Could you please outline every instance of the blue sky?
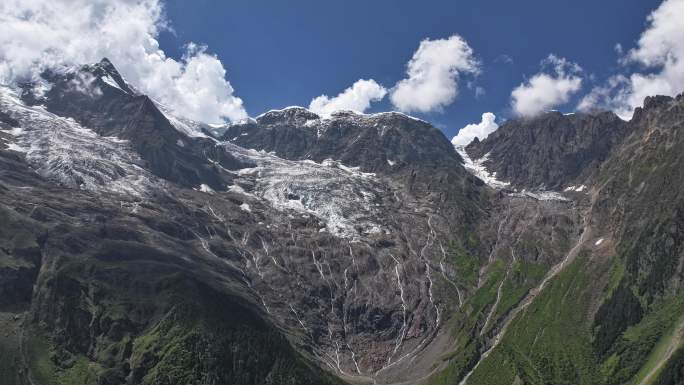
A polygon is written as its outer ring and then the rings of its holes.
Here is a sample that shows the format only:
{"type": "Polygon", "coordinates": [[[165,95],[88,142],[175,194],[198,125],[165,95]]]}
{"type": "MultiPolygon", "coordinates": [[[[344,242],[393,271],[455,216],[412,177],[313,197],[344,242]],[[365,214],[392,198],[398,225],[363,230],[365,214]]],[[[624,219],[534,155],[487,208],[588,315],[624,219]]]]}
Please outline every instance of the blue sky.
{"type": "MultiPolygon", "coordinates": [[[[253,0],[224,2],[204,0],[192,1],[166,0],[165,12],[173,27],[174,33],[163,32],[159,38],[160,46],[169,56],[179,58],[183,53],[182,46],[190,41],[205,45],[221,60],[237,96],[243,99],[248,113],[253,116],[270,109],[293,105],[308,106],[311,99],[321,94],[336,95],[359,79],[373,79],[389,88],[405,76],[406,65],[422,39],[441,39],[456,34],[465,39],[482,65],[478,76],[465,76],[459,83],[459,94],[454,102],[441,110],[428,113],[410,113],[438,125],[449,137],[466,124],[480,121],[481,113],[489,111],[495,113],[500,121],[511,117],[511,91],[540,70],[540,62],[552,53],[581,65],[586,76],[581,90],[566,104],[556,108],[562,111],[573,110],[582,94],[615,72],[619,56],[614,47],[618,43],[629,50],[645,29],[647,15],[662,3],[655,0],[549,1],[536,0],[514,1],[487,0],[481,1],[414,1],[396,0],[364,1],[350,0],[339,2],[302,0],[276,1],[253,0]],[[476,97],[475,87],[482,87],[484,94],[476,97]]],[[[395,109],[386,98],[370,107],[371,112],[395,109]]]]}
{"type": "Polygon", "coordinates": [[[373,0],[319,1],[309,0],[246,0],[220,1],[198,0],[6,0],[0,3],[0,85],[10,85],[38,78],[46,69],[95,63],[107,56],[133,86],[179,116],[207,123],[236,121],[274,109],[300,104],[324,116],[342,108],[368,112],[399,110],[432,122],[450,137],[460,130],[457,146],[476,136],[482,138],[498,128],[496,124],[515,116],[533,116],[553,108],[566,112],[597,108],[610,109],[626,120],[648,95],[678,95],[684,88],[684,0],[519,0],[441,1],[373,0]]]}

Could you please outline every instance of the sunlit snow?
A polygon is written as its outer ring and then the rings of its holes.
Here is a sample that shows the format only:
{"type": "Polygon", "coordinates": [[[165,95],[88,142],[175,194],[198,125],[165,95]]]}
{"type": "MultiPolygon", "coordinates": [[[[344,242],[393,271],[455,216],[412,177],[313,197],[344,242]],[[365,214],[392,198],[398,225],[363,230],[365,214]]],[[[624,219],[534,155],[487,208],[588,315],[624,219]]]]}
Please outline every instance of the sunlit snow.
{"type": "Polygon", "coordinates": [[[142,162],[138,155],[129,147],[127,142],[119,139],[101,136],[70,118],[64,118],[50,113],[42,106],[27,106],[19,98],[16,91],[5,87],[0,87],[0,108],[18,121],[21,127],[5,131],[13,135],[13,141],[7,146],[11,149],[25,153],[26,159],[36,172],[46,178],[66,187],[95,191],[105,191],[123,193],[134,195],[144,195],[155,186],[162,186],[163,182],[158,180],[147,171],[139,166],[142,162]]]}
{"type": "Polygon", "coordinates": [[[479,178],[488,185],[496,189],[502,189],[508,187],[511,183],[498,180],[495,173],[490,173],[486,168],[484,164],[488,159],[489,154],[487,154],[483,157],[476,160],[472,160],[465,150],[464,146],[455,146],[455,148],[464,161],[464,167],[474,175],[479,178]]]}

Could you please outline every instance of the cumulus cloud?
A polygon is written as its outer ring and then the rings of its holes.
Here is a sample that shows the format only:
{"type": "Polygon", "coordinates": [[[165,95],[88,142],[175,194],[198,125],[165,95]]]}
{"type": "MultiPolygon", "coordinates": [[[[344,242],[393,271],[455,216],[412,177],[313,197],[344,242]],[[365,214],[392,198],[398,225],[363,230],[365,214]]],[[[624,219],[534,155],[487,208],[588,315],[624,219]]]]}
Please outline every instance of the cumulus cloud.
{"type": "Polygon", "coordinates": [[[482,119],[480,123],[469,124],[462,128],[458,133],[451,141],[455,146],[465,146],[471,143],[476,138],[481,140],[486,138],[492,133],[497,130],[499,126],[496,122],[496,117],[492,112],[487,112],[482,115],[482,119]]]}
{"type": "Polygon", "coordinates": [[[25,79],[36,78],[44,69],[98,62],[102,57],[107,57],[114,63],[125,78],[135,87],[169,107],[179,114],[197,120],[214,123],[245,118],[247,115],[242,103],[225,77],[226,70],[216,56],[207,53],[205,49],[194,44],[189,44],[183,57],[179,60],[167,57],[160,48],[157,38],[160,32],[169,27],[163,16],[163,10],[159,0],[3,0],[0,4],[0,82],[6,84],[25,79]]]}
{"type": "Polygon", "coordinates": [[[525,116],[533,116],[554,107],[568,102],[569,98],[580,89],[582,84],[581,69],[578,65],[567,60],[551,54],[542,62],[543,71],[535,75],[526,82],[521,84],[513,90],[511,96],[513,109],[518,115],[525,116]],[[543,72],[546,70],[550,73],[543,72]]]}
{"type": "Polygon", "coordinates": [[[646,96],[663,95],[673,96],[684,91],[684,22],[684,0],[666,0],[648,16],[646,29],[641,35],[635,47],[622,56],[620,61],[626,68],[632,65],[641,66],[640,70],[629,74],[615,74],[603,85],[595,87],[580,103],[579,108],[586,109],[594,107],[610,108],[624,118],[630,118],[635,107],[641,106],[646,96]]]}
{"type": "Polygon", "coordinates": [[[391,91],[390,98],[392,103],[397,109],[407,112],[427,112],[439,110],[453,102],[458,94],[458,78],[460,74],[477,74],[479,70],[479,63],[473,55],[473,51],[466,41],[457,34],[446,39],[431,40],[427,39],[423,40],[407,65],[407,78],[399,81],[391,91]]]}
{"type": "Polygon", "coordinates": [[[370,107],[371,102],[378,101],[384,98],[387,93],[386,89],[374,80],[366,80],[362,79],[357,81],[350,87],[346,89],[341,93],[334,97],[323,95],[317,97],[312,100],[309,107],[310,110],[320,115],[327,116],[336,111],[341,110],[350,110],[359,112],[363,112],[370,107]]]}
{"type": "Polygon", "coordinates": [[[77,73],[77,75],[67,83],[69,88],[74,91],[81,93],[88,94],[92,97],[99,97],[102,95],[102,91],[98,86],[93,87],[93,83],[96,79],[94,76],[86,72],[87,73],[77,73]]]}
{"type": "Polygon", "coordinates": [[[625,101],[629,95],[629,78],[620,74],[611,76],[604,85],[596,86],[580,100],[577,109],[581,111],[590,111],[597,108],[614,110],[621,118],[628,119],[631,117],[631,112],[625,101]]]}

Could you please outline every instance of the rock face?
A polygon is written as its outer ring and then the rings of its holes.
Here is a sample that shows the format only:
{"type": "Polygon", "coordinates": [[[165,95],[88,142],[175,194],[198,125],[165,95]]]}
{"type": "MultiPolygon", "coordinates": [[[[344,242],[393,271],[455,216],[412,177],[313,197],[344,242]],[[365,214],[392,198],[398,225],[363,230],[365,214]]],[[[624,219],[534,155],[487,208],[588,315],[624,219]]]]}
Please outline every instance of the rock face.
{"type": "Polygon", "coordinates": [[[509,122],[484,141],[470,144],[463,159],[439,131],[427,123],[395,112],[365,115],[342,111],[323,118],[303,108],[288,108],[225,127],[210,127],[178,116],[130,87],[108,60],[96,64],[45,74],[40,82],[0,90],[0,312],[0,371],[10,384],[395,384],[628,383],[642,367],[664,367],[662,381],[675,377],[682,356],[675,331],[684,308],[680,293],[682,257],[682,98],[651,98],[629,123],[609,113],[568,116],[551,113],[535,119],[509,122]],[[488,160],[477,163],[480,173],[494,173],[525,193],[490,187],[463,166],[486,155],[488,160]],[[673,347],[666,355],[644,364],[658,342],[673,347]]]}
{"type": "Polygon", "coordinates": [[[403,166],[456,168],[462,161],[449,142],[440,131],[428,123],[396,112],[365,115],[347,111],[336,112],[329,118],[323,118],[305,109],[298,107],[291,107],[286,109],[268,112],[258,117],[253,122],[231,126],[221,138],[246,148],[253,148],[270,152],[287,159],[310,159],[319,162],[329,158],[341,161],[345,165],[362,167],[363,171],[389,173],[403,166]]]}
{"type": "Polygon", "coordinates": [[[684,197],[681,190],[684,185],[684,140],[682,133],[684,118],[684,95],[675,98],[663,97],[652,97],[645,100],[643,109],[638,107],[631,122],[632,132],[623,145],[603,166],[597,178],[601,188],[595,202],[603,225],[610,230],[618,241],[616,249],[623,261],[625,270],[620,289],[629,288],[630,292],[622,293],[618,292],[601,307],[596,323],[601,325],[602,338],[596,342],[603,352],[610,353],[605,347],[619,339],[621,330],[642,320],[642,303],[657,303],[665,298],[678,294],[682,286],[682,256],[684,252],[684,197]],[[637,308],[632,311],[622,311],[629,316],[611,323],[611,313],[626,308],[637,308]]]}
{"type": "Polygon", "coordinates": [[[549,112],[533,118],[525,118],[509,121],[484,140],[471,143],[466,150],[472,159],[488,158],[484,163],[491,172],[495,172],[499,179],[511,182],[513,187],[521,188],[558,190],[573,185],[580,186],[590,179],[609,155],[611,151],[630,131],[630,126],[613,113],[609,112],[580,113],[565,115],[559,112],[549,112]]]}
{"type": "Polygon", "coordinates": [[[682,135],[684,96],[673,98],[660,96],[647,98],[629,122],[621,122],[609,113],[564,116],[554,112],[534,119],[507,123],[484,141],[470,145],[466,151],[474,158],[489,155],[484,165],[502,179],[508,178],[516,188],[562,188],[567,191],[565,196],[580,204],[584,225],[578,254],[569,253],[565,265],[539,294],[532,291],[518,305],[528,311],[502,324],[501,340],[467,375],[468,383],[506,384],[515,381],[534,383],[556,382],[558,378],[572,378],[575,383],[600,384],[646,383],[645,378],[661,383],[676,384],[676,371],[682,366],[681,333],[683,322],[682,264],[684,253],[680,240],[684,236],[681,191],[684,185],[682,135]],[[512,171],[519,162],[530,163],[527,171],[512,171]],[[512,142],[522,149],[516,156],[512,151],[512,142]],[[567,364],[574,368],[574,376],[567,372],[567,364]],[[667,347],[664,351],[655,350],[658,344],[667,347]],[[530,365],[540,371],[526,372],[530,365]]]}

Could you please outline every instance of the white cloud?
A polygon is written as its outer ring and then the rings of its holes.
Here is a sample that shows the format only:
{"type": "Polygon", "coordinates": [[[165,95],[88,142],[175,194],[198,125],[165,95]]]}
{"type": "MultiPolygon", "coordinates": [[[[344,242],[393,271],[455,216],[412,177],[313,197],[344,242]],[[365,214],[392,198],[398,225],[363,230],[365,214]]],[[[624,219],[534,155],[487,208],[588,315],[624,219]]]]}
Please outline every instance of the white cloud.
{"type": "Polygon", "coordinates": [[[631,50],[628,54],[628,59],[645,66],[659,69],[654,73],[647,74],[635,73],[630,76],[630,91],[625,100],[630,109],[641,105],[645,97],[659,94],[673,96],[684,91],[684,22],[684,0],[665,0],[648,18],[649,27],[642,34],[635,49],[631,50]]]}
{"type": "Polygon", "coordinates": [[[456,34],[446,39],[431,40],[427,39],[423,40],[407,65],[407,72],[408,78],[399,81],[391,91],[391,102],[397,109],[407,112],[427,112],[439,110],[453,102],[458,94],[458,75],[463,74],[478,74],[480,65],[473,55],[473,51],[464,39],[456,34]]]}
{"type": "Polygon", "coordinates": [[[634,108],[642,105],[643,101],[647,96],[662,95],[673,96],[684,91],[684,22],[684,0],[666,0],[647,17],[648,24],[646,29],[641,35],[637,43],[636,47],[627,52],[619,61],[624,65],[635,64],[641,66],[641,70],[627,75],[619,74],[612,76],[605,85],[597,86],[581,101],[579,108],[587,109],[594,107],[599,107],[612,109],[622,117],[631,118],[634,108]]]}
{"type": "Polygon", "coordinates": [[[82,73],[77,73],[75,77],[68,82],[68,87],[72,90],[82,93],[88,94],[92,97],[99,97],[102,95],[102,91],[98,86],[93,87],[92,84],[96,79],[94,76],[89,73],[86,72],[82,73]]]}
{"type": "Polygon", "coordinates": [[[188,44],[184,57],[180,61],[167,57],[160,48],[157,39],[159,32],[167,27],[159,0],[3,0],[0,4],[0,82],[6,84],[17,80],[35,77],[44,69],[98,62],[102,57],[108,57],[131,84],[172,109],[180,115],[206,122],[220,122],[226,119],[235,120],[247,117],[241,99],[233,95],[233,89],[225,77],[225,69],[217,58],[196,45],[188,44]]]}
{"type": "Polygon", "coordinates": [[[541,72],[535,75],[525,83],[523,83],[512,91],[511,97],[513,110],[519,115],[524,116],[534,116],[553,107],[566,103],[572,94],[576,93],[580,89],[582,84],[581,69],[578,65],[567,60],[551,54],[542,63],[543,68],[550,68],[552,73],[541,72]]]}
{"type": "Polygon", "coordinates": [[[469,124],[462,128],[458,133],[451,141],[455,146],[465,146],[472,142],[476,137],[481,140],[485,139],[490,134],[497,130],[499,126],[496,122],[496,117],[492,112],[487,112],[482,115],[482,119],[480,123],[469,124]]]}
{"type": "Polygon", "coordinates": [[[323,116],[327,116],[336,111],[341,110],[350,110],[359,112],[363,112],[369,108],[371,102],[382,100],[387,93],[385,88],[372,79],[368,80],[361,79],[357,81],[351,86],[338,95],[332,98],[325,95],[318,96],[311,101],[309,108],[311,111],[323,116]]]}
{"type": "Polygon", "coordinates": [[[632,114],[631,109],[625,105],[625,101],[628,95],[629,83],[629,78],[619,74],[611,76],[607,81],[605,85],[595,87],[586,95],[579,102],[577,109],[581,111],[590,111],[597,108],[606,108],[612,110],[623,119],[630,119],[632,114]]]}

